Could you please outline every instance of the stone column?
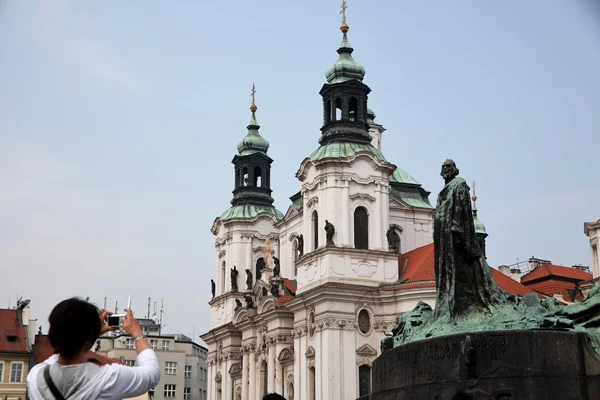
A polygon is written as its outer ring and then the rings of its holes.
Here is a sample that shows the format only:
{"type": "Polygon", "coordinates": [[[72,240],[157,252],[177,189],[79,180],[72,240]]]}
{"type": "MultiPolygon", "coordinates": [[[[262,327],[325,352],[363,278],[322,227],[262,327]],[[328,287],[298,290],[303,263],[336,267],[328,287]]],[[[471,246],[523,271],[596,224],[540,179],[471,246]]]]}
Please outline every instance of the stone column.
{"type": "Polygon", "coordinates": [[[350,217],[351,213],[350,208],[350,201],[349,194],[350,178],[346,177],[342,177],[341,185],[343,185],[342,192],[342,209],[340,210],[342,214],[342,244],[346,246],[353,247],[353,243],[351,243],[350,238],[350,217]]]}
{"type": "Polygon", "coordinates": [[[218,248],[217,247],[216,256],[216,271],[214,281],[215,279],[215,296],[219,296],[223,294],[221,290],[222,285],[221,280],[221,259],[219,256],[220,252],[218,248]]]}
{"type": "Polygon", "coordinates": [[[249,395],[248,400],[252,400],[256,398],[256,382],[257,380],[255,354],[253,350],[251,350],[248,355],[249,375],[249,384],[248,393],[249,395]]]}
{"type": "Polygon", "coordinates": [[[207,364],[208,368],[206,369],[208,370],[207,377],[207,396],[212,399],[216,398],[216,394],[214,392],[213,394],[214,388],[214,374],[213,370],[214,366],[211,360],[207,364]]]}
{"type": "Polygon", "coordinates": [[[304,354],[303,349],[301,345],[301,329],[296,328],[294,338],[294,347],[295,351],[294,358],[294,392],[293,399],[300,399],[302,391],[301,386],[301,376],[304,374],[301,374],[301,360],[304,359],[304,354]]]}
{"type": "Polygon", "coordinates": [[[248,361],[249,356],[248,352],[244,351],[242,358],[242,400],[249,400],[248,393],[248,382],[249,378],[248,369],[249,359],[248,361]]]}
{"type": "Polygon", "coordinates": [[[387,238],[385,234],[386,234],[390,224],[389,215],[389,186],[386,182],[382,186],[381,199],[381,203],[382,221],[383,225],[382,232],[383,235],[382,240],[383,250],[387,250],[389,247],[387,242],[387,238]]]}
{"type": "Polygon", "coordinates": [[[222,389],[223,399],[232,399],[233,397],[232,379],[229,371],[233,362],[232,357],[223,362],[224,367],[224,371],[222,373],[222,389]]]}
{"type": "Polygon", "coordinates": [[[269,346],[267,365],[268,366],[267,371],[268,376],[267,383],[268,393],[275,392],[275,366],[276,350],[275,345],[270,343],[269,346]]]}

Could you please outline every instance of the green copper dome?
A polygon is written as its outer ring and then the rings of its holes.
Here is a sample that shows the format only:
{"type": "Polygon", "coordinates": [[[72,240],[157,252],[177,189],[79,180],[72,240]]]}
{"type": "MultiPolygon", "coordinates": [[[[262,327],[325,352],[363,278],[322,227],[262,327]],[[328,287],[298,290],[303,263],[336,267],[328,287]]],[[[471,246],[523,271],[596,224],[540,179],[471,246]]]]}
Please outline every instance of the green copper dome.
{"type": "Polygon", "coordinates": [[[364,67],[353,59],[352,54],[353,50],[347,38],[347,27],[342,26],[343,39],[339,49],[337,51],[339,55],[338,59],[331,68],[326,71],[326,78],[328,83],[331,84],[340,83],[354,79],[362,81],[366,72],[364,67]]]}
{"type": "Polygon", "coordinates": [[[246,204],[233,206],[220,216],[220,220],[223,222],[237,219],[238,220],[253,220],[262,215],[265,215],[270,217],[277,222],[283,219],[283,214],[273,206],[246,204]]]}
{"type": "Polygon", "coordinates": [[[267,153],[269,146],[269,142],[259,134],[259,129],[260,127],[257,122],[255,116],[255,112],[252,112],[252,116],[249,125],[247,126],[248,132],[246,136],[238,143],[237,147],[239,155],[247,155],[259,152],[267,153]]]}
{"type": "Polygon", "coordinates": [[[474,217],[474,221],[475,233],[478,234],[485,234],[487,235],[486,229],[484,224],[477,218],[476,213],[475,213],[474,217]]]}

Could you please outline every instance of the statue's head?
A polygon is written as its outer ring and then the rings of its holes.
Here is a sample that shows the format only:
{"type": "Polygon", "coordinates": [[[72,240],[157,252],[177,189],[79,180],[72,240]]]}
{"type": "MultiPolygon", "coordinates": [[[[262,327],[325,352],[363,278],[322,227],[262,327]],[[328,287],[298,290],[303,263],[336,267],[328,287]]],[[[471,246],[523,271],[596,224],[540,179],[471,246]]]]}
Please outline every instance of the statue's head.
{"type": "Polygon", "coordinates": [[[456,166],[455,162],[451,159],[447,159],[442,165],[441,171],[441,175],[445,180],[449,180],[454,178],[455,177],[459,174],[459,170],[456,166]]]}

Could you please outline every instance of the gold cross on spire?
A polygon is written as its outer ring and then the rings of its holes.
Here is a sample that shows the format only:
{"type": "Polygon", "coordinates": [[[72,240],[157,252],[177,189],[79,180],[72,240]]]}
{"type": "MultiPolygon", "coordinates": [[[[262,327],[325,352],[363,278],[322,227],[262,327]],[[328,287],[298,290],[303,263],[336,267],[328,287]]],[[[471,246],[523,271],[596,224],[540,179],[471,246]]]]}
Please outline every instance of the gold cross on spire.
{"type": "Polygon", "coordinates": [[[254,81],[251,92],[252,102],[250,109],[253,112],[251,113],[255,113],[257,109],[256,105],[255,104],[255,95],[256,91],[254,81]]]}
{"type": "Polygon", "coordinates": [[[476,183],[474,180],[472,185],[473,189],[473,194],[472,199],[474,203],[475,208],[476,207],[475,203],[477,199],[476,192],[476,183]]]}
{"type": "Polygon", "coordinates": [[[346,0],[343,0],[342,2],[340,14],[342,15],[342,24],[346,24],[346,13],[347,5],[346,0]]]}

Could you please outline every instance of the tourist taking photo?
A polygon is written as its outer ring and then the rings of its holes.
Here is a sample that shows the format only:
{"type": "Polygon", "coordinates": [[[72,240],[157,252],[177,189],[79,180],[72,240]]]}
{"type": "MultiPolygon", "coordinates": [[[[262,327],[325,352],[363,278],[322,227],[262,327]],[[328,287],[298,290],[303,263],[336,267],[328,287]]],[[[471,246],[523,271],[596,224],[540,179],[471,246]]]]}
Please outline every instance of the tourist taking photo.
{"type": "Polygon", "coordinates": [[[53,308],[49,318],[50,325],[48,338],[56,353],[44,362],[33,367],[27,377],[28,398],[35,400],[68,400],[121,399],[142,395],[157,385],[160,379],[160,369],[158,360],[143,334],[138,322],[133,316],[131,310],[127,309],[127,315],[123,317],[122,329],[133,338],[137,353],[137,367],[129,367],[118,364],[100,366],[88,360],[87,353],[101,334],[121,328],[108,326],[107,319],[112,313],[103,309],[99,310],[95,305],[78,298],[72,298],[63,301],[53,308]]]}

